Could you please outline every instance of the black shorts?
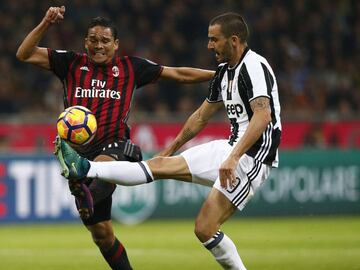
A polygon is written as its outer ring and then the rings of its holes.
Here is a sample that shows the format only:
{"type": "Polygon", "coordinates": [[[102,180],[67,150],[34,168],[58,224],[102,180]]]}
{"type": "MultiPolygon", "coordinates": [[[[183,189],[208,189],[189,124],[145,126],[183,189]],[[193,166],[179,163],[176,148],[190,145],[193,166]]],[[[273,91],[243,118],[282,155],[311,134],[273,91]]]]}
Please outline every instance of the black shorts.
{"type": "MultiPolygon", "coordinates": [[[[103,221],[111,220],[112,195],[116,188],[116,185],[104,181],[96,180],[96,185],[92,185],[92,187],[110,190],[106,196],[101,200],[97,202],[94,206],[94,212],[92,216],[88,219],[82,219],[83,225],[93,225],[103,221]]],[[[105,155],[110,157],[118,161],[130,161],[134,162],[142,160],[142,156],[141,149],[137,146],[133,144],[129,141],[120,141],[112,143],[106,146],[100,151],[99,155],[105,155]]],[[[88,184],[91,185],[92,181],[90,180],[88,184]]]]}

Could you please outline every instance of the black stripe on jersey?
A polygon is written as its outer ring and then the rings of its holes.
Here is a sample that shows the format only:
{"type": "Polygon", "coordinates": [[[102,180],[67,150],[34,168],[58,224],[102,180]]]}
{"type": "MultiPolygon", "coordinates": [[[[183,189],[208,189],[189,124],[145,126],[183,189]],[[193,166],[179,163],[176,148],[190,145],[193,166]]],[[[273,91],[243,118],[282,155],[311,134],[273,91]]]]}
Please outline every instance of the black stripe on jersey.
{"type": "MultiPolygon", "coordinates": [[[[120,118],[121,117],[123,113],[125,101],[126,101],[126,91],[129,83],[129,79],[127,78],[130,78],[129,73],[129,69],[127,61],[124,59],[119,60],[123,62],[123,69],[125,81],[122,87],[121,94],[120,106],[118,114],[120,118]]],[[[120,130],[120,126],[122,121],[123,120],[119,119],[116,124],[116,129],[115,129],[117,133],[117,138],[126,136],[124,135],[126,134],[121,134],[122,130],[120,130]]],[[[125,124],[124,122],[125,130],[127,127],[126,122],[125,124]]]]}
{"type": "Polygon", "coordinates": [[[209,93],[207,99],[208,102],[212,103],[222,101],[221,88],[221,82],[226,71],[228,66],[228,64],[226,64],[219,67],[218,68],[215,75],[214,76],[211,80],[209,84],[209,93]]]}
{"type": "MultiPolygon", "coordinates": [[[[87,101],[86,108],[90,109],[91,111],[91,106],[95,98],[95,97],[93,98],[89,97],[87,101]]],[[[98,72],[98,67],[99,69],[98,65],[95,65],[93,70],[93,74],[95,74],[95,79],[98,72]]],[[[90,87],[91,83],[91,79],[93,78],[90,78],[90,82],[89,86],[83,86],[87,88],[87,87],[92,88],[90,87]]]]}
{"type": "Polygon", "coordinates": [[[69,88],[66,90],[71,89],[69,90],[73,92],[70,93],[70,104],[67,105],[69,106],[74,105],[74,101],[76,90],[76,73],[76,69],[79,68],[79,62],[81,61],[82,57],[77,57],[72,64],[72,66],[68,76],[71,76],[71,84],[69,88]]]}
{"type": "Polygon", "coordinates": [[[274,85],[274,79],[270,72],[266,66],[265,64],[261,63],[262,68],[264,72],[265,79],[267,88],[267,94],[268,94],[270,98],[270,102],[271,114],[272,122],[275,126],[276,120],[275,113],[274,104],[272,96],[272,89],[274,85]]]}
{"type": "Polygon", "coordinates": [[[236,118],[232,118],[230,119],[231,127],[231,134],[228,142],[232,147],[235,141],[236,142],[238,138],[239,125],[236,120],[236,118]]]}
{"type": "MultiPolygon", "coordinates": [[[[84,85],[84,81],[86,76],[88,73],[89,72],[91,72],[91,70],[89,71],[85,70],[81,70],[80,73],[80,81],[78,85],[85,87],[86,87],[88,86],[84,85]]],[[[77,100],[77,105],[82,105],[82,97],[80,96],[77,100]]],[[[91,79],[91,76],[90,77],[91,79]]],[[[76,89],[75,90],[76,92],[76,89]]],[[[75,93],[74,94],[75,96],[75,93]]]]}
{"type": "Polygon", "coordinates": [[[249,121],[251,120],[253,113],[253,112],[250,105],[249,100],[253,95],[253,86],[250,79],[245,63],[244,63],[241,68],[239,72],[238,81],[238,86],[239,94],[244,104],[248,117],[249,121]]]}
{"type": "MultiPolygon", "coordinates": [[[[109,100],[110,103],[107,109],[106,119],[105,122],[106,124],[104,128],[104,133],[105,137],[108,133],[109,135],[109,130],[111,126],[111,117],[113,113],[115,102],[116,104],[116,100],[110,99],[112,100],[109,100]]],[[[117,89],[117,85],[119,80],[119,76],[113,78],[112,85],[107,85],[106,88],[109,89],[117,89]]],[[[104,69],[104,81],[108,82],[108,74],[107,69],[104,69]]],[[[115,56],[112,62],[112,66],[117,66],[116,63],[116,58],[115,56]]]]}
{"type": "Polygon", "coordinates": [[[253,86],[245,63],[244,63],[241,68],[239,74],[240,75],[241,75],[243,85],[244,83],[244,88],[245,88],[248,99],[249,101],[253,96],[253,86]]]}
{"type": "Polygon", "coordinates": [[[63,86],[64,92],[63,98],[64,108],[68,108],[69,106],[68,98],[68,94],[67,92],[68,90],[65,78],[62,82],[63,86]]]}
{"type": "MultiPolygon", "coordinates": [[[[97,119],[99,119],[102,111],[103,101],[104,103],[105,98],[99,98],[97,103],[96,110],[97,108],[96,112],[93,112],[96,116],[97,119]]],[[[96,73],[93,74],[95,74],[94,79],[97,79],[98,68],[96,65],[94,68],[94,71],[96,66],[96,73]]]]}
{"type": "Polygon", "coordinates": [[[229,69],[227,73],[228,82],[227,85],[228,86],[227,91],[227,100],[232,100],[232,87],[233,81],[235,74],[235,70],[233,69],[229,69]]]}

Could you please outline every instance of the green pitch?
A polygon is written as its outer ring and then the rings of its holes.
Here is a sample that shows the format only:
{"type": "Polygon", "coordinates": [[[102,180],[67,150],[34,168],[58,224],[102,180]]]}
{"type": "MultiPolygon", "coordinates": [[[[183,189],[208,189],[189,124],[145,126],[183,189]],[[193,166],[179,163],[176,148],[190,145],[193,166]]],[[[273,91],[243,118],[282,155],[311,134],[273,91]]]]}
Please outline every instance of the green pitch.
{"type": "MultiPolygon", "coordinates": [[[[235,242],[245,264],[249,270],[323,270],[342,269],[351,270],[360,269],[360,217],[337,217],[335,218],[311,218],[235,219],[226,224],[222,228],[235,242]]],[[[51,225],[0,225],[0,269],[13,270],[35,269],[48,270],[61,270],[108,269],[84,227],[79,224],[51,225]]],[[[214,261],[209,252],[202,247],[193,234],[193,221],[153,221],[134,226],[115,225],[116,234],[126,246],[135,270],[160,270],[221,269],[214,261]]]]}

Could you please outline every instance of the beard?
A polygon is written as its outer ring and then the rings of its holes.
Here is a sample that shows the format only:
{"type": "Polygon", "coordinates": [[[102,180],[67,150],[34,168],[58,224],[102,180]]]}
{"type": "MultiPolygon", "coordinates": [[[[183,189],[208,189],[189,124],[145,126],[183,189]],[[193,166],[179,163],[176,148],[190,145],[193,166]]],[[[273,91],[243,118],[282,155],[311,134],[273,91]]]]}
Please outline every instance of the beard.
{"type": "Polygon", "coordinates": [[[231,46],[229,42],[226,42],[223,47],[222,51],[215,51],[216,55],[216,59],[218,63],[228,62],[230,59],[232,54],[232,50],[231,46]]]}

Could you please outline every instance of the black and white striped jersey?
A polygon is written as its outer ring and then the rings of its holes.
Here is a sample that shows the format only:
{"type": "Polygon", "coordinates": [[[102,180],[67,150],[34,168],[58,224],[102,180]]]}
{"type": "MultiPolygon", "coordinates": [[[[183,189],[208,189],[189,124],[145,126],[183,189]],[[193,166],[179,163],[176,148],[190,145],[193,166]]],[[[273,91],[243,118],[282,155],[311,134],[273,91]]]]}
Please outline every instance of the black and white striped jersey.
{"type": "Polygon", "coordinates": [[[278,167],[278,147],[280,143],[281,132],[280,111],[280,106],[278,94],[278,88],[275,76],[272,69],[266,59],[248,48],[246,48],[238,64],[231,69],[227,63],[223,63],[219,65],[214,77],[210,83],[207,101],[211,103],[223,101],[231,124],[231,133],[229,139],[229,144],[232,145],[237,142],[247,127],[252,117],[253,113],[250,106],[250,102],[256,98],[261,96],[270,98],[271,114],[272,120],[262,135],[257,141],[246,153],[255,159],[274,167],[278,167]]]}

